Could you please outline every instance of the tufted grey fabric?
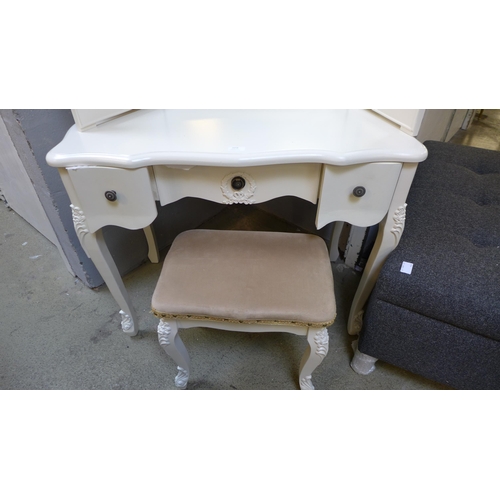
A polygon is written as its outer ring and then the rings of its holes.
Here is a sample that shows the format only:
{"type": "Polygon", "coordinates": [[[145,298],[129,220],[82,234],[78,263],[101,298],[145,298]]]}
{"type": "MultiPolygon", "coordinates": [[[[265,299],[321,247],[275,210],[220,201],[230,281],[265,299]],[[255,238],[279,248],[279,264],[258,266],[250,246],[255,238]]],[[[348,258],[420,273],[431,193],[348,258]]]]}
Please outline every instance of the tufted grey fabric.
{"type": "Polygon", "coordinates": [[[425,144],[429,152],[428,159],[420,164],[408,197],[406,226],[399,245],[386,262],[368,303],[358,347],[360,351],[423,376],[456,388],[471,389],[500,389],[500,152],[428,140],[425,144]],[[413,263],[412,275],[399,272],[403,261],[413,263]]]}

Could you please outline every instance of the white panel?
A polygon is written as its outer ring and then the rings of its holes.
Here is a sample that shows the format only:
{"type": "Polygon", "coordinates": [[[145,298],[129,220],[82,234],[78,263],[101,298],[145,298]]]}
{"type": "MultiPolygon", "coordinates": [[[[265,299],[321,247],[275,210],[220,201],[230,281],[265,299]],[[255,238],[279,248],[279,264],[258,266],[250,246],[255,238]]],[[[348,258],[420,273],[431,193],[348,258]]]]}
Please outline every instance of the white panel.
{"type": "Polygon", "coordinates": [[[374,109],[374,111],[400,126],[402,130],[415,137],[418,133],[425,113],[425,109],[374,109]]]}
{"type": "Polygon", "coordinates": [[[462,129],[465,130],[469,129],[470,125],[471,125],[476,112],[476,110],[474,109],[468,109],[466,113],[464,119],[464,120],[461,126],[462,129]]]}
{"type": "Polygon", "coordinates": [[[370,163],[344,167],[325,165],[323,179],[320,191],[316,224],[318,229],[333,221],[344,221],[356,226],[366,227],[379,223],[387,213],[398,180],[402,165],[398,163],[370,163]],[[356,197],[353,193],[354,189],[359,186],[365,188],[366,192],[362,197],[356,197]]]}
{"type": "Polygon", "coordinates": [[[145,168],[134,170],[128,170],[106,167],[76,167],[67,169],[78,199],[79,207],[84,213],[89,230],[93,232],[107,225],[114,225],[132,229],[144,228],[153,222],[157,214],[156,206],[152,189],[149,170],[145,168]],[[106,191],[116,191],[116,201],[108,201],[105,196],[106,191]]]}
{"type": "Polygon", "coordinates": [[[443,141],[445,140],[446,133],[450,126],[451,121],[456,110],[427,109],[417,138],[420,142],[425,142],[426,140],[443,141]]]}
{"type": "Polygon", "coordinates": [[[2,119],[0,117],[0,187],[10,207],[30,224],[54,244],[58,246],[58,240],[32,183],[24,167],[12,142],[2,119]]]}
{"type": "Polygon", "coordinates": [[[450,126],[445,138],[445,141],[448,142],[461,128],[463,124],[467,114],[468,110],[461,109],[461,110],[457,109],[450,124],[450,126]]]}
{"type": "Polygon", "coordinates": [[[100,123],[113,118],[131,110],[129,109],[117,109],[113,110],[99,109],[74,109],[76,110],[71,110],[78,129],[81,131],[91,128],[100,123]]]}

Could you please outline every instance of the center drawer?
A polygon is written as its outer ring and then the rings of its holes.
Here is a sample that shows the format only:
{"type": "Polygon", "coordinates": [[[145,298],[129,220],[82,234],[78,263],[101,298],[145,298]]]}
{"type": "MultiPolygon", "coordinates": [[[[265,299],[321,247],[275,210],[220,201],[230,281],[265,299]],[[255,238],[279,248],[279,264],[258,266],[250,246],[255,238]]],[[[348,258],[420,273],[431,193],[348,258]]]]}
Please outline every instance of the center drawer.
{"type": "Polygon", "coordinates": [[[321,165],[312,163],[301,163],[299,164],[269,165],[243,168],[195,166],[186,169],[164,165],[154,166],[154,171],[160,203],[165,205],[186,197],[195,197],[225,204],[248,204],[259,203],[283,196],[294,196],[304,199],[313,203],[317,202],[321,170],[321,165]]]}

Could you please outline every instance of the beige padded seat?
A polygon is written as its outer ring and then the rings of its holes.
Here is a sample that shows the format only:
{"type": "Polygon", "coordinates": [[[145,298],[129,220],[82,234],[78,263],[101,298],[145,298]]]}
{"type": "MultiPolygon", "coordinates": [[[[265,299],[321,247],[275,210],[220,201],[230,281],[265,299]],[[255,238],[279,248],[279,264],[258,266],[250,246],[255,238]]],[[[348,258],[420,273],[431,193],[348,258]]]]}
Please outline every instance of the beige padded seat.
{"type": "MultiPolygon", "coordinates": [[[[285,331],[308,336],[312,349],[308,349],[302,364],[316,368],[326,354],[328,346],[328,335],[326,327],[334,322],[336,311],[331,265],[326,244],[321,238],[310,234],[245,231],[192,230],[180,234],[175,240],[166,257],[152,300],[152,312],[161,319],[158,331],[160,343],[179,365],[179,374],[175,381],[178,387],[186,386],[189,373],[189,363],[179,363],[185,350],[179,337],[175,337],[179,328],[208,325],[215,328],[249,331],[285,331]]],[[[306,368],[299,381],[302,388],[313,388],[310,374],[306,368]]]]}

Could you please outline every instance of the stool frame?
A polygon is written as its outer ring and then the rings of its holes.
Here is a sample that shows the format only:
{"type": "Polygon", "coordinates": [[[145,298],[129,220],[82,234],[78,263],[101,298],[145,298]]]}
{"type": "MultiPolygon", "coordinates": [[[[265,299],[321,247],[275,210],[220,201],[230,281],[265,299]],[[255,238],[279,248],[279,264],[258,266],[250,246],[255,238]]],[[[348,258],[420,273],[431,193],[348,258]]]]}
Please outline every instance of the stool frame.
{"type": "Polygon", "coordinates": [[[329,342],[328,331],[326,327],[313,327],[281,324],[277,325],[268,324],[238,323],[219,321],[172,319],[161,318],[157,329],[159,343],[169,357],[177,364],[178,372],[175,378],[175,386],[180,389],[186,389],[191,371],[189,354],[179,335],[179,329],[186,329],[196,327],[203,327],[214,328],[229,331],[261,333],[266,332],[286,332],[307,337],[308,345],[300,363],[299,372],[299,385],[301,390],[315,390],[312,380],[312,373],[321,363],[328,352],[329,342]]]}

